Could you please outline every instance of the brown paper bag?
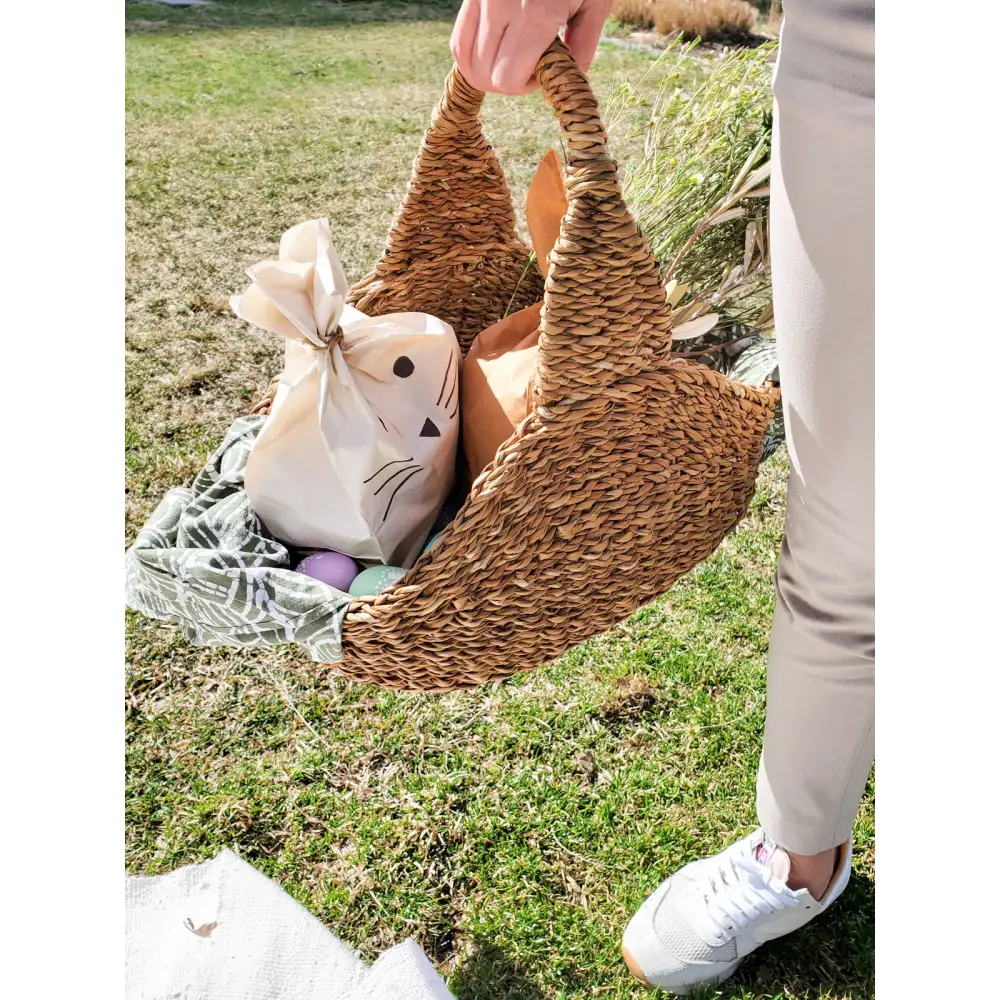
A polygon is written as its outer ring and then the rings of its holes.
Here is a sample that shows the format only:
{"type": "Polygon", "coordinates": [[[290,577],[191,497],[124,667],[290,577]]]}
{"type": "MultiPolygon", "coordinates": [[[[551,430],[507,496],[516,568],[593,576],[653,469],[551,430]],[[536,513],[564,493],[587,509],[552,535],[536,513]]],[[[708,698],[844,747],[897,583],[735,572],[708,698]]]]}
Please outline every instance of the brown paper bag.
{"type": "MultiPolygon", "coordinates": [[[[463,449],[470,477],[473,481],[493,459],[498,448],[532,409],[542,302],[504,318],[478,335],[471,345],[462,370],[461,383],[463,449]]],[[[526,210],[529,231],[542,275],[548,274],[548,257],[558,237],[561,221],[567,209],[561,171],[555,152],[550,149],[542,159],[528,192],[526,210]]]]}

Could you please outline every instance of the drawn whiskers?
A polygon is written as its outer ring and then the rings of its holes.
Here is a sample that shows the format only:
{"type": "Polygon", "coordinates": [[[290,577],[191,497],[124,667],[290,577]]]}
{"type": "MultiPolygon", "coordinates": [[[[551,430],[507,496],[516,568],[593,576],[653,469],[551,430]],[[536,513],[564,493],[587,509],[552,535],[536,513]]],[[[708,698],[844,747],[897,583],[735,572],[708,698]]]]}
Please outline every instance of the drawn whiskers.
{"type": "Polygon", "coordinates": [[[395,497],[401,488],[414,476],[422,470],[422,466],[411,457],[406,459],[389,462],[365,481],[367,483],[374,481],[384,473],[389,471],[384,480],[374,491],[373,496],[381,494],[390,484],[395,484],[390,495],[381,521],[385,523],[395,497]],[[392,468],[397,465],[400,468],[392,468]]]}
{"type": "Polygon", "coordinates": [[[436,405],[443,405],[448,412],[449,418],[454,418],[458,408],[457,388],[458,384],[458,366],[454,364],[454,354],[449,354],[448,363],[436,405]],[[451,382],[451,387],[446,398],[445,391],[449,383],[449,375],[453,375],[451,382]],[[454,409],[449,409],[454,404],[454,409]]]}

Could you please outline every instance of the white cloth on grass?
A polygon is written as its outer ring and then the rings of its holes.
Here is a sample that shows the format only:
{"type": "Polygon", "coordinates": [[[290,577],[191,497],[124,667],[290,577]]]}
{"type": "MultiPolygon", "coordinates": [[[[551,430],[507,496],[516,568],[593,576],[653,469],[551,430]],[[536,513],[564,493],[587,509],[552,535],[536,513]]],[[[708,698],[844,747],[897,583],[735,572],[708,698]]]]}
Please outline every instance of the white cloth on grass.
{"type": "Polygon", "coordinates": [[[126,876],[126,1000],[455,1000],[425,954],[413,940],[407,940],[382,954],[371,967],[280,887],[230,851],[223,851],[216,859],[159,876],[126,876]]]}

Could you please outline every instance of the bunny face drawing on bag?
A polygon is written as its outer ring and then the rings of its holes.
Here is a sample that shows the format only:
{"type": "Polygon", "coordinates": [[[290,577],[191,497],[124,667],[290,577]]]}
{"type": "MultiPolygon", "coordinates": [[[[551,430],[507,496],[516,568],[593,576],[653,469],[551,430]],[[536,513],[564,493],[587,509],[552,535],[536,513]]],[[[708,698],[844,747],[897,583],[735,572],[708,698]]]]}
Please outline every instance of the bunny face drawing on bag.
{"type": "Polygon", "coordinates": [[[277,538],[302,548],[338,549],[362,561],[409,567],[416,558],[428,531],[451,488],[458,431],[458,382],[461,354],[451,326],[421,312],[368,317],[346,304],[347,282],[324,219],[293,226],[282,238],[277,261],[264,261],[248,270],[253,284],[231,303],[237,316],[285,338],[285,365],[269,418],[259,434],[247,464],[245,485],[251,506],[277,538]]]}
{"type": "MultiPolygon", "coordinates": [[[[373,337],[378,338],[379,317],[365,323],[366,339],[359,350],[345,340],[344,357],[361,392],[371,407],[382,430],[404,456],[386,463],[371,477],[372,497],[383,497],[385,505],[379,505],[382,521],[387,520],[400,496],[405,496],[407,491],[426,492],[426,478],[434,468],[434,457],[441,450],[441,438],[458,430],[458,386],[461,357],[456,343],[454,351],[443,352],[437,339],[423,335],[390,333],[384,349],[374,349],[373,337]]],[[[398,315],[387,318],[394,329],[398,315]]]]}

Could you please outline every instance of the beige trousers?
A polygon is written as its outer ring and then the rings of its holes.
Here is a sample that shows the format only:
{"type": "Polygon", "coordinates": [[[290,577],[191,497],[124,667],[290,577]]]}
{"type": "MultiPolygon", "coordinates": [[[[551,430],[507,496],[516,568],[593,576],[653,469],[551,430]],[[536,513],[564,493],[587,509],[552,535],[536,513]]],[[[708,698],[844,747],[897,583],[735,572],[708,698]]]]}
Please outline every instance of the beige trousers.
{"type": "Polygon", "coordinates": [[[774,303],[785,421],[791,464],[785,536],[778,564],[776,610],[770,639],[764,748],[758,777],[757,806],[761,826],[777,843],[797,853],[815,854],[848,840],[874,756],[874,0],[787,0],[774,88],[776,114],[771,206],[774,303]]]}

